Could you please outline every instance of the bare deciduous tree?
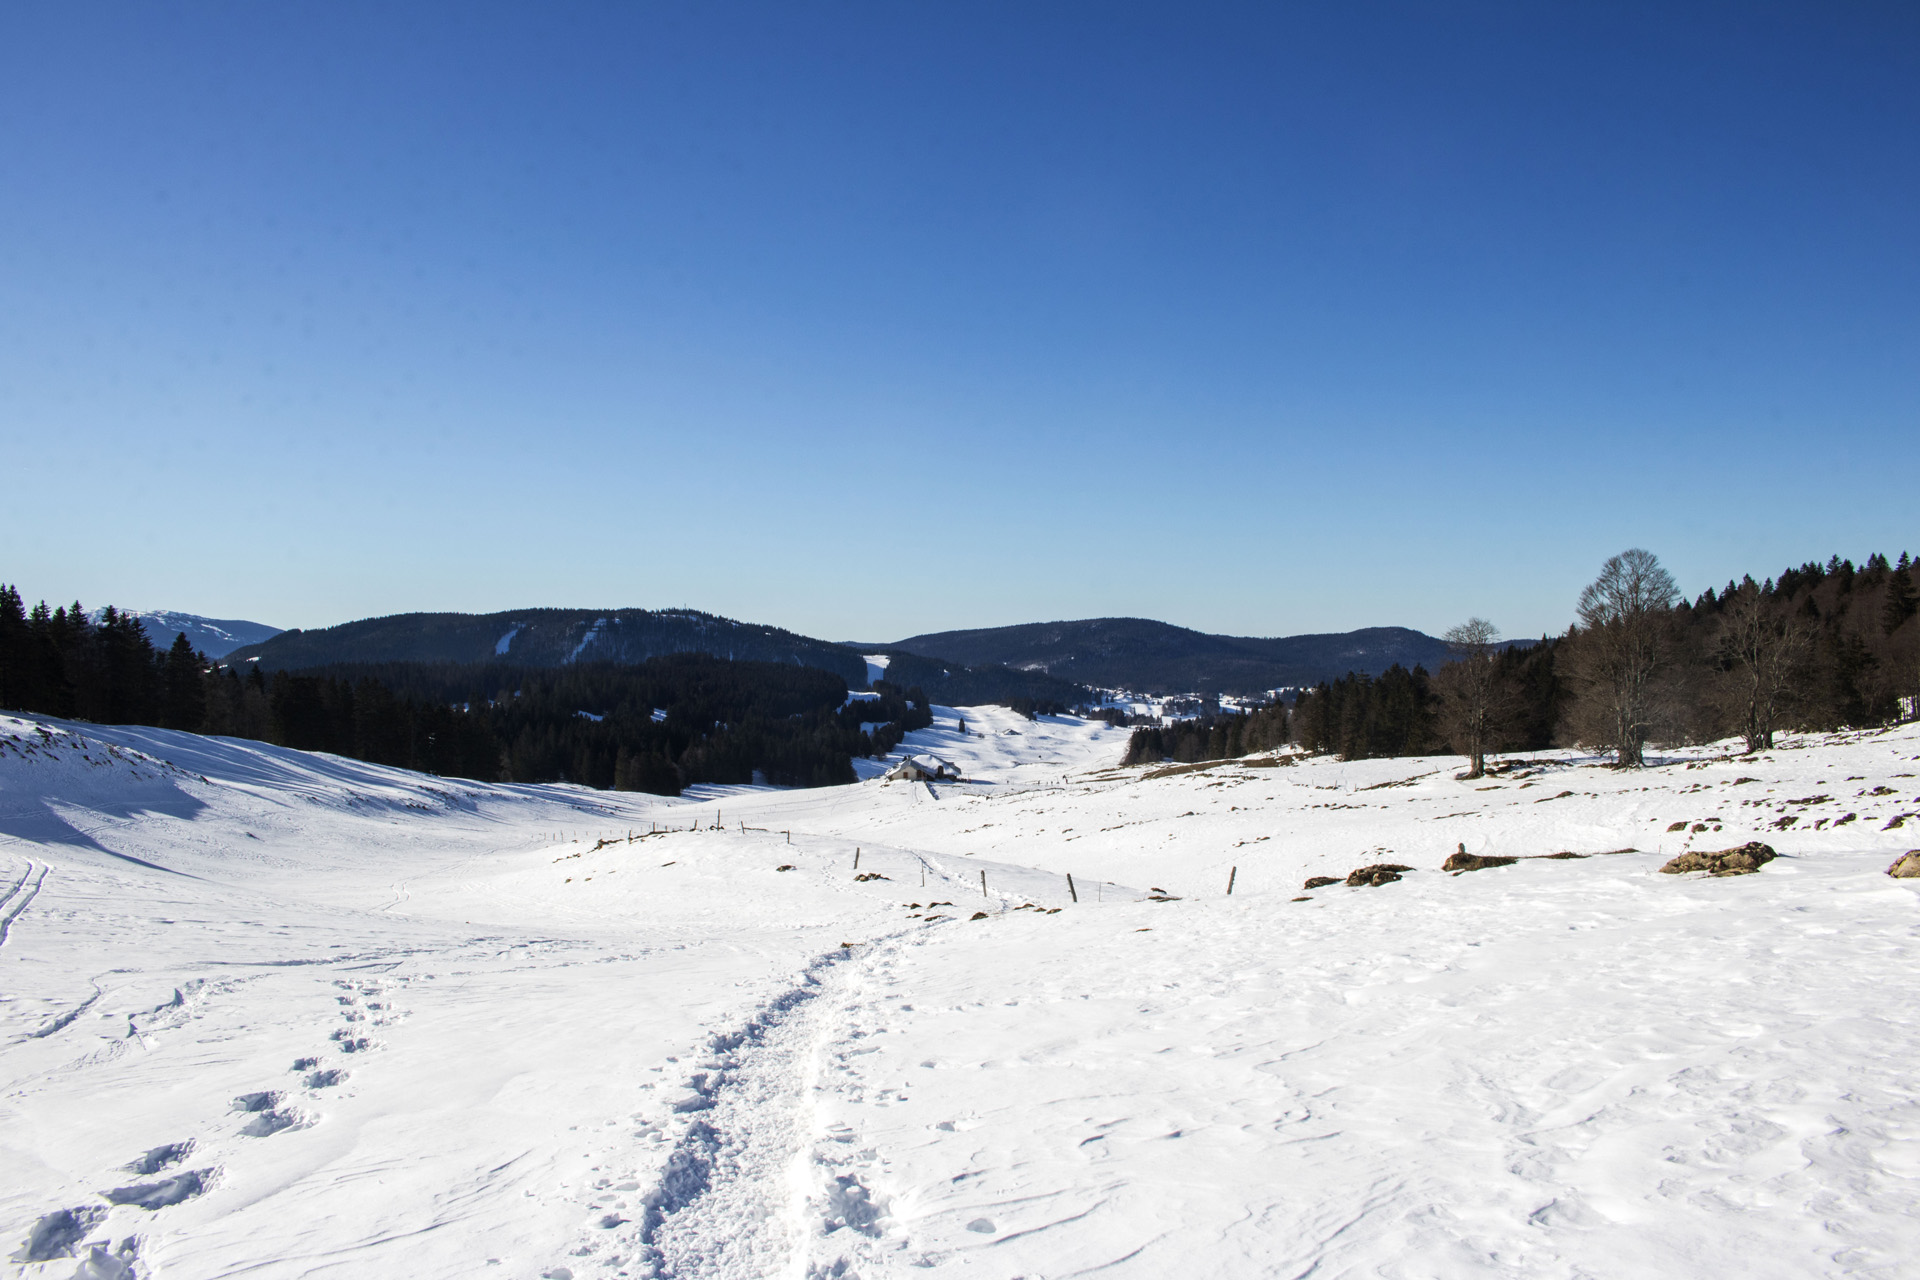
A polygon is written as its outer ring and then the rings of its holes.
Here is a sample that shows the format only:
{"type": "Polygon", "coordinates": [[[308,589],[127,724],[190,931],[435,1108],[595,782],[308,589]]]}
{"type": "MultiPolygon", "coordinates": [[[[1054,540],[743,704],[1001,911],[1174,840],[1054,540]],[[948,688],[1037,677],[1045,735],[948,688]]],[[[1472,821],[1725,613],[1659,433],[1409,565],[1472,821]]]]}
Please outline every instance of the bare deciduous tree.
{"type": "Polygon", "coordinates": [[[1651,552],[1636,548],[1608,559],[1596,580],[1583,590],[1578,602],[1579,630],[1573,648],[1572,676],[1576,691],[1576,709],[1585,737],[1615,750],[1618,767],[1639,767],[1643,762],[1643,749],[1658,714],[1657,681],[1667,660],[1669,613],[1678,594],[1676,584],[1651,552]]]}
{"type": "Polygon", "coordinates": [[[1454,748],[1469,759],[1468,779],[1485,776],[1485,756],[1493,739],[1502,707],[1496,662],[1499,650],[1499,631],[1490,621],[1474,617],[1443,634],[1456,659],[1442,668],[1434,682],[1440,696],[1443,727],[1454,748]]]}
{"type": "Polygon", "coordinates": [[[1750,577],[1724,599],[1718,639],[1719,655],[1725,667],[1723,686],[1729,696],[1729,709],[1737,718],[1749,752],[1772,748],[1775,727],[1810,649],[1808,630],[1788,612],[1770,606],[1750,577]]]}

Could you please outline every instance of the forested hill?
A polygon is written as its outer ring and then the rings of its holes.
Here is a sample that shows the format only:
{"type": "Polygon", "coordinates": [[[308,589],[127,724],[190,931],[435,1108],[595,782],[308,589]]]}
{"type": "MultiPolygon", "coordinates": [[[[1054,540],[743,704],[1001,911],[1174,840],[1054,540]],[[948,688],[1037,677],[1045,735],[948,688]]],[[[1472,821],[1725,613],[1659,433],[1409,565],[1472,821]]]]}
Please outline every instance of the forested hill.
{"type": "Polygon", "coordinates": [[[897,685],[922,687],[936,705],[967,706],[996,703],[1011,706],[1030,703],[1048,706],[1072,706],[1087,703],[1093,696],[1090,687],[1037,670],[1025,670],[999,665],[972,666],[883,647],[867,651],[887,654],[886,678],[897,685]]]}
{"type": "Polygon", "coordinates": [[[849,649],[768,626],[740,622],[691,610],[613,610],[525,609],[491,614],[413,613],[356,621],[318,630],[284,632],[264,642],[235,650],[226,661],[241,664],[255,658],[265,670],[299,670],[346,663],[432,662],[437,663],[509,662],[523,667],[555,667],[579,663],[636,663],[681,653],[705,653],[718,658],[794,664],[832,672],[857,689],[867,685],[865,660],[849,649]]]}
{"type": "MultiPolygon", "coordinates": [[[[221,657],[244,645],[261,643],[279,633],[279,628],[246,620],[218,619],[170,610],[127,611],[127,616],[136,619],[156,649],[165,650],[171,646],[176,635],[184,634],[194,650],[214,658],[221,657]]],[[[101,610],[95,610],[91,616],[96,623],[100,620],[101,610]]]]}
{"type": "Polygon", "coordinates": [[[1392,666],[1436,668],[1449,659],[1444,641],[1414,630],[1397,627],[1369,628],[1346,633],[1267,638],[1216,636],[1146,619],[1108,618],[927,634],[900,641],[889,648],[976,666],[996,664],[1047,673],[1073,682],[1143,691],[1251,693],[1284,686],[1307,686],[1352,672],[1379,675],[1392,666]]]}

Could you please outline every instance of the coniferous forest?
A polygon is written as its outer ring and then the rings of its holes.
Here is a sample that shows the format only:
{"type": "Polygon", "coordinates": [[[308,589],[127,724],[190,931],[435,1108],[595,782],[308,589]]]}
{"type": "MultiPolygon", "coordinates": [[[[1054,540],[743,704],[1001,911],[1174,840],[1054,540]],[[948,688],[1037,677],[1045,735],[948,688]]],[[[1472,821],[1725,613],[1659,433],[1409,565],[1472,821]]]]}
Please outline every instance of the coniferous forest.
{"type": "Polygon", "coordinates": [[[1295,733],[1304,748],[1355,757],[1428,753],[1449,747],[1472,755],[1468,725],[1479,724],[1485,750],[1531,750],[1564,743],[1610,752],[1621,765],[1640,764],[1644,746],[1738,738],[1749,751],[1771,748],[1776,732],[1874,727],[1912,716],[1920,684],[1920,600],[1911,556],[1870,555],[1861,567],[1838,557],[1793,568],[1761,583],[1747,577],[1685,601],[1652,555],[1635,550],[1613,558],[1578,603],[1579,621],[1560,637],[1466,655],[1435,673],[1391,671],[1377,679],[1351,675],[1302,693],[1295,710],[1295,733]]]}
{"type": "Polygon", "coordinates": [[[1228,759],[1255,752],[1280,748],[1290,741],[1288,712],[1284,703],[1275,704],[1240,713],[1207,713],[1161,726],[1140,726],[1130,736],[1124,766],[1168,760],[1182,763],[1214,759],[1228,759]]]}
{"type": "MultiPolygon", "coordinates": [[[[1896,562],[1875,553],[1861,567],[1838,557],[1804,564],[1759,583],[1747,577],[1687,601],[1649,553],[1636,551],[1614,558],[1578,603],[1579,620],[1563,635],[1507,645],[1469,643],[1435,673],[1395,666],[1378,677],[1355,672],[1299,693],[1286,732],[1305,749],[1354,759],[1457,751],[1477,761],[1487,753],[1575,745],[1610,753],[1624,766],[1640,763],[1644,746],[1740,739],[1749,751],[1770,748],[1776,732],[1871,727],[1914,716],[1920,688],[1920,567],[1904,552],[1896,562]]],[[[1232,717],[1206,717],[1170,727],[1136,729],[1128,761],[1215,759],[1263,748],[1234,741],[1232,717]]]]}
{"type": "Polygon", "coordinates": [[[490,781],[573,782],[593,787],[675,794],[694,782],[819,786],[854,781],[851,757],[885,754],[909,731],[932,723],[926,695],[879,681],[872,696],[851,701],[842,677],[816,668],[681,654],[640,663],[531,668],[492,663],[353,664],[273,674],[209,662],[180,637],[166,652],[155,650],[136,620],[110,607],[93,620],[80,605],[26,610],[16,589],[0,585],[0,707],[105,723],[137,724],[248,738],[440,774],[490,781]]]}

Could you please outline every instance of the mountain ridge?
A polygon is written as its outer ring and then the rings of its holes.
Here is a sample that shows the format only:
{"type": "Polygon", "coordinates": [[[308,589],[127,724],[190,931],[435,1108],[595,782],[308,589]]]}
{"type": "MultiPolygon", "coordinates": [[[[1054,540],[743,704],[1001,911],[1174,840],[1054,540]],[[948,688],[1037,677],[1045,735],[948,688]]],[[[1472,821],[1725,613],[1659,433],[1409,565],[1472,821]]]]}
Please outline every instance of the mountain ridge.
{"type": "Polygon", "coordinates": [[[417,612],[363,619],[309,631],[289,631],[230,653],[229,662],[256,661],[266,669],[298,669],[350,662],[481,662],[506,658],[520,665],[559,666],[579,662],[635,663],[676,653],[703,652],[722,658],[794,663],[835,672],[857,688],[866,686],[866,662],[849,649],[762,624],[744,623],[690,609],[579,609],[533,608],[481,614],[417,612]]]}
{"type": "Polygon", "coordinates": [[[1270,638],[1214,635],[1147,618],[1097,618],[923,634],[895,642],[890,648],[969,665],[996,664],[1050,675],[1098,687],[1123,687],[1145,692],[1256,693],[1278,688],[1309,685],[1356,671],[1376,676],[1392,665],[1436,667],[1451,656],[1446,641],[1406,627],[1384,627],[1270,638]]]}
{"type": "Polygon", "coordinates": [[[1215,635],[1146,618],[1083,619],[923,634],[893,643],[850,645],[819,640],[768,625],[742,622],[694,610],[528,608],[487,613],[417,612],[362,619],[319,629],[286,631],[230,651],[224,661],[293,670],[357,662],[508,662],[530,666],[562,666],[577,662],[635,663],[677,653],[700,652],[723,658],[794,663],[835,672],[856,689],[868,685],[867,653],[899,655],[891,679],[925,685],[930,696],[951,706],[961,700],[998,701],[1013,697],[1073,702],[1082,688],[1121,688],[1141,692],[1255,694],[1278,688],[1307,686],[1357,670],[1376,676],[1392,665],[1436,667],[1450,657],[1445,641],[1408,628],[1386,627],[1270,638],[1215,635]]]}

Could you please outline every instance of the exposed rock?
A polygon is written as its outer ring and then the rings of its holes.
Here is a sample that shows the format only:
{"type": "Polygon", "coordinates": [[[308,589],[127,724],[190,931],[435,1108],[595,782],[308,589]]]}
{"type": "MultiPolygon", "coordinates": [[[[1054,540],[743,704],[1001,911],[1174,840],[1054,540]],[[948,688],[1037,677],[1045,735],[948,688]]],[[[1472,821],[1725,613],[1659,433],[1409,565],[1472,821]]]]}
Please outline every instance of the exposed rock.
{"type": "Polygon", "coordinates": [[[1414,869],[1408,865],[1383,863],[1360,868],[1350,873],[1345,883],[1354,887],[1376,887],[1400,880],[1403,873],[1414,869]]]}
{"type": "Polygon", "coordinates": [[[1671,860],[1660,869],[1662,873],[1675,874],[1698,871],[1707,872],[1714,876],[1750,874],[1758,871],[1760,867],[1777,856],[1771,846],[1758,842],[1750,842],[1737,847],[1718,851],[1696,851],[1683,854],[1671,860]]]}
{"type": "Polygon", "coordinates": [[[1888,874],[1896,878],[1920,878],[1920,850],[1912,850],[1904,854],[1889,867],[1888,874]]]}
{"type": "Polygon", "coordinates": [[[1329,876],[1313,876],[1306,880],[1303,887],[1307,890],[1311,890],[1330,885],[1341,883],[1341,878],[1329,876]]]}

